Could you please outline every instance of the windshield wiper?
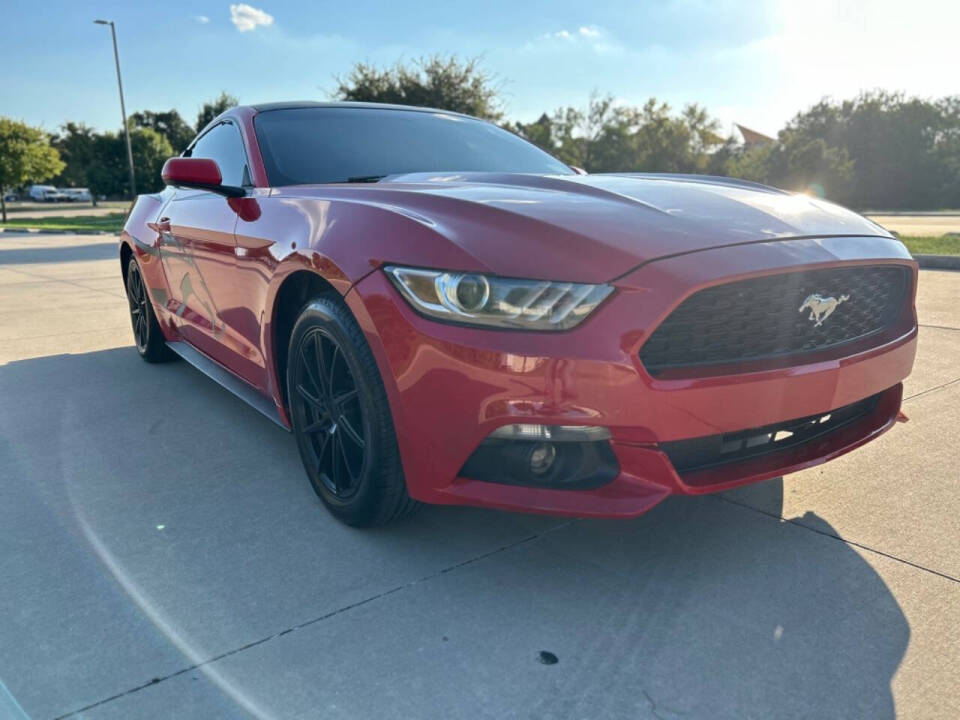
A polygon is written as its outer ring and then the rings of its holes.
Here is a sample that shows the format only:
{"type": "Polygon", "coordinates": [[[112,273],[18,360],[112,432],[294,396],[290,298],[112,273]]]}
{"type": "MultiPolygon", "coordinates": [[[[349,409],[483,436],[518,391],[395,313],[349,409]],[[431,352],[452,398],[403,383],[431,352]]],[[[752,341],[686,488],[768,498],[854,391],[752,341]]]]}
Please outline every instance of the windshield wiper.
{"type": "Polygon", "coordinates": [[[374,183],[379,181],[388,176],[386,175],[367,175],[365,176],[352,176],[348,178],[346,182],[351,183],[374,183]]]}

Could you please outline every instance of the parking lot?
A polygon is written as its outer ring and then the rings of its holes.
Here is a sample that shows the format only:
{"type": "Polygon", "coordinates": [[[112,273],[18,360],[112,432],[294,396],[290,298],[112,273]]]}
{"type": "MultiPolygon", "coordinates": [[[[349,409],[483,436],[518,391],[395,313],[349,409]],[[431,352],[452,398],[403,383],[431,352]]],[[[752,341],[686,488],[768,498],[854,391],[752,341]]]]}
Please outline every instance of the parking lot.
{"type": "Polygon", "coordinates": [[[870,219],[891,231],[907,236],[939,236],[947,234],[960,235],[960,213],[930,213],[915,215],[905,214],[887,215],[869,214],[870,219]]]}
{"type": "Polygon", "coordinates": [[[2,234],[0,246],[0,718],[505,718],[960,718],[960,272],[920,271],[918,363],[905,388],[904,412],[911,418],[870,445],[824,466],[717,496],[670,499],[644,517],[629,521],[585,521],[434,506],[400,524],[366,532],[343,527],[325,513],[303,474],[293,438],[183,362],[152,366],[139,361],[133,346],[113,237],[2,234]]]}

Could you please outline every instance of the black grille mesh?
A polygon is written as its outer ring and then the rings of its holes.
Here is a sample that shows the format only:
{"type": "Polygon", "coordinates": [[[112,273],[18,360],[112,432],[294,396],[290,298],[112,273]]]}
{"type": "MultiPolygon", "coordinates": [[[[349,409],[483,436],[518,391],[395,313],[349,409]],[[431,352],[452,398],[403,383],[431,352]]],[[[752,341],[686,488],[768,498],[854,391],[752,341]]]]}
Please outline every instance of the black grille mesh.
{"type": "Polygon", "coordinates": [[[640,350],[640,357],[648,372],[655,375],[668,369],[734,363],[819,351],[861,339],[880,332],[896,322],[907,299],[911,275],[909,268],[898,266],[859,266],[815,270],[766,276],[706,288],[687,298],[656,329],[640,350]],[[810,318],[811,310],[798,311],[804,300],[813,293],[825,298],[848,296],[818,328],[810,318]]]}
{"type": "Polygon", "coordinates": [[[833,432],[862,418],[874,410],[880,397],[878,394],[847,406],[817,415],[791,420],[759,428],[729,433],[661,443],[660,447],[667,454],[678,473],[683,474],[734,462],[740,462],[759,456],[799,446],[833,432]]]}

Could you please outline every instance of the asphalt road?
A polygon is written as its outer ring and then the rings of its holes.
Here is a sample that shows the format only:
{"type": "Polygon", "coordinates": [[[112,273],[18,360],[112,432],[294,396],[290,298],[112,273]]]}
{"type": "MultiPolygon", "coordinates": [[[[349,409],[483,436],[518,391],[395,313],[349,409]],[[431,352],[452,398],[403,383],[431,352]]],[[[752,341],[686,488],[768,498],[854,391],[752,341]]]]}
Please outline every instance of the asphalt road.
{"type": "Polygon", "coordinates": [[[431,508],[402,524],[369,532],[347,529],[325,514],[303,475],[292,438],[182,362],[148,367],[134,354],[113,241],[103,236],[0,236],[0,718],[554,718],[960,718],[960,355],[960,273],[921,271],[919,357],[903,409],[911,418],[871,445],[828,465],[720,496],[672,499],[642,518],[626,522],[578,521],[459,508],[431,508]],[[554,653],[559,662],[544,665],[540,652],[554,653]]]}

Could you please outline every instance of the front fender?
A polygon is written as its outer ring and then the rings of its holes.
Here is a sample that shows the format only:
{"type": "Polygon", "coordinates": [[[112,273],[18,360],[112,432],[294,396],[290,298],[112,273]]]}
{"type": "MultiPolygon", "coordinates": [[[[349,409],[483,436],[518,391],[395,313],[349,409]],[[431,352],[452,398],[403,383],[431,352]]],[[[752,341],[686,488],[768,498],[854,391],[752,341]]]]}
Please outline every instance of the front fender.
{"type": "Polygon", "coordinates": [[[312,272],[344,297],[356,284],[383,264],[404,256],[414,265],[420,257],[427,264],[469,270],[483,270],[476,260],[424,221],[386,207],[347,200],[289,197],[275,191],[257,191],[243,200],[256,204],[256,212],[240,213],[236,231],[236,257],[245,303],[260,316],[260,346],[263,350],[268,388],[279,408],[283,409],[283,396],[275,342],[278,300],[285,285],[296,272],[312,272]]]}
{"type": "Polygon", "coordinates": [[[125,248],[136,258],[147,286],[151,303],[165,337],[169,340],[177,339],[177,330],[165,308],[169,294],[169,286],[160,256],[160,235],[156,228],[156,220],[172,196],[172,191],[165,191],[161,193],[138,196],[131,209],[120,235],[120,256],[124,285],[126,281],[123,262],[125,257],[125,248]]]}

